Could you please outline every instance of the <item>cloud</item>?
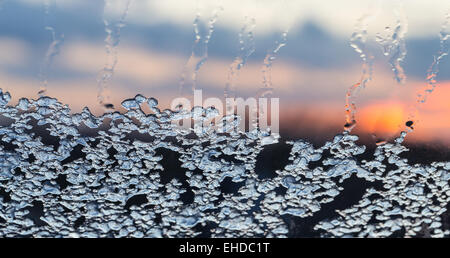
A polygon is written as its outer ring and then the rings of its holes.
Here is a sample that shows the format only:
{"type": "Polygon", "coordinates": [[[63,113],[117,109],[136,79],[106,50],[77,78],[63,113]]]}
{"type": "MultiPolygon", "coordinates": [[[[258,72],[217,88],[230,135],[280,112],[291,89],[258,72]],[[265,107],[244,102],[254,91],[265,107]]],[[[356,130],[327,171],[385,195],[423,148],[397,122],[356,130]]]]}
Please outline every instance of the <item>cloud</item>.
{"type": "MultiPolygon", "coordinates": [[[[241,29],[245,15],[256,17],[257,24],[256,31],[260,34],[264,34],[282,30],[294,26],[301,26],[309,20],[313,20],[325,27],[330,32],[345,38],[349,37],[354,30],[355,23],[363,14],[369,12],[377,15],[370,25],[369,33],[380,32],[387,26],[395,26],[395,21],[394,11],[399,1],[347,0],[336,1],[290,0],[279,1],[267,0],[195,0],[136,0],[131,3],[128,19],[128,23],[148,25],[152,24],[171,23],[186,27],[191,26],[198,9],[206,21],[219,2],[225,10],[219,15],[218,25],[236,30],[241,29]]],[[[438,0],[407,0],[404,5],[405,13],[408,19],[409,29],[408,36],[424,36],[437,35],[445,17],[445,13],[450,7],[446,1],[438,0]]],[[[82,8],[88,8],[92,5],[98,5],[100,1],[84,0],[60,0],[56,2],[60,9],[73,9],[78,11],[82,8]]],[[[112,7],[112,12],[118,13],[122,12],[123,0],[110,0],[112,7]]],[[[27,4],[42,5],[42,0],[19,0],[27,4]]]]}

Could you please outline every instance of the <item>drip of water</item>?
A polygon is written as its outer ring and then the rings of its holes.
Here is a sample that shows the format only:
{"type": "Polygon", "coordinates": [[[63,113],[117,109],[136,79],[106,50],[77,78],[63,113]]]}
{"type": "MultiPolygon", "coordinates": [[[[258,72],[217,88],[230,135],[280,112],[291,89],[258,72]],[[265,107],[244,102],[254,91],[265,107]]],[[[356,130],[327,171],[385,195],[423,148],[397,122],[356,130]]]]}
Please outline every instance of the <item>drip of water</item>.
{"type": "Polygon", "coordinates": [[[118,61],[117,56],[118,46],[120,42],[120,32],[123,27],[125,27],[125,21],[129,11],[131,0],[126,0],[124,8],[117,21],[112,18],[108,18],[107,13],[113,2],[112,0],[104,0],[104,9],[103,20],[105,27],[105,31],[107,35],[105,39],[105,48],[107,56],[105,64],[103,69],[99,72],[97,81],[98,83],[98,93],[97,97],[99,104],[103,106],[106,111],[112,111],[114,108],[113,104],[110,103],[110,98],[107,89],[108,89],[108,85],[112,78],[113,77],[115,68],[118,61]]]}
{"type": "MultiPolygon", "coordinates": [[[[229,68],[228,76],[224,91],[224,95],[226,103],[226,109],[225,124],[232,128],[234,121],[240,119],[234,115],[235,111],[235,103],[236,93],[235,84],[238,77],[240,69],[246,64],[247,60],[255,51],[254,32],[253,32],[256,25],[256,19],[245,15],[244,20],[244,24],[241,29],[239,33],[239,51],[237,57],[233,61],[229,68]]],[[[257,131],[257,125],[257,117],[256,119],[257,109],[253,109],[249,111],[253,114],[250,122],[257,131]]]]}
{"type": "Polygon", "coordinates": [[[383,53],[385,56],[389,56],[389,63],[394,73],[394,77],[397,82],[403,84],[406,80],[406,76],[403,68],[401,64],[404,60],[407,54],[405,42],[405,36],[408,29],[408,25],[403,6],[394,9],[394,14],[397,20],[395,28],[392,31],[391,27],[386,27],[384,36],[378,33],[376,37],[376,41],[383,47],[383,53]]]}
{"type": "MultiPolygon", "coordinates": [[[[273,93],[274,88],[272,82],[272,65],[276,58],[279,51],[283,47],[287,44],[287,37],[289,29],[282,32],[280,39],[275,42],[275,47],[268,51],[264,59],[263,64],[262,70],[263,80],[263,86],[259,90],[257,94],[259,98],[266,98],[270,97],[273,93]]],[[[259,105],[250,111],[254,113],[254,120],[250,122],[253,123],[254,128],[258,127],[260,117],[256,114],[265,115],[265,112],[267,112],[267,107],[262,107],[260,102],[259,105]]],[[[265,144],[272,144],[278,142],[279,135],[272,135],[265,138],[264,141],[265,144]]]]}
{"type": "Polygon", "coordinates": [[[201,12],[199,7],[197,11],[196,17],[193,23],[195,35],[195,39],[191,55],[186,64],[183,71],[180,82],[180,94],[183,95],[183,93],[186,89],[186,85],[189,86],[192,92],[196,89],[197,77],[199,71],[202,65],[207,61],[208,55],[208,45],[215,28],[215,23],[217,22],[220,12],[224,10],[220,1],[217,7],[213,9],[212,14],[207,23],[202,21],[202,17],[201,12]],[[206,31],[205,33],[201,27],[206,23],[207,25],[206,31]]]}
{"type": "Polygon", "coordinates": [[[418,95],[417,103],[424,103],[429,95],[433,92],[436,86],[436,78],[439,72],[439,65],[443,58],[444,58],[449,54],[450,44],[450,29],[449,25],[450,21],[450,11],[446,16],[445,21],[442,26],[439,36],[440,36],[440,49],[436,56],[434,56],[434,60],[428,70],[426,79],[427,81],[427,86],[418,95]]]}
{"type": "Polygon", "coordinates": [[[359,54],[363,62],[361,79],[356,83],[349,88],[346,94],[346,103],[345,107],[346,119],[346,123],[344,126],[344,130],[350,132],[356,125],[356,121],[355,117],[356,111],[355,97],[357,93],[361,88],[365,88],[372,79],[373,67],[373,56],[366,48],[368,22],[373,16],[373,14],[364,14],[357,22],[356,27],[356,31],[352,34],[350,42],[350,46],[359,54]]]}
{"type": "Polygon", "coordinates": [[[50,32],[52,41],[47,49],[45,57],[43,62],[40,68],[39,76],[40,82],[40,89],[38,93],[39,96],[45,96],[48,84],[48,73],[54,58],[60,53],[60,49],[64,41],[64,34],[57,34],[53,26],[49,25],[48,18],[50,16],[51,10],[50,10],[52,5],[55,5],[56,1],[44,0],[44,8],[46,24],[45,26],[45,30],[50,32]]]}
{"type": "Polygon", "coordinates": [[[246,64],[247,60],[255,51],[254,32],[253,32],[256,25],[256,19],[245,15],[244,20],[244,24],[239,33],[239,52],[237,56],[233,61],[229,68],[228,79],[225,88],[224,93],[225,97],[235,97],[236,92],[235,85],[240,69],[246,64]]]}
{"type": "Polygon", "coordinates": [[[405,124],[406,128],[405,130],[404,139],[406,137],[407,133],[412,132],[418,121],[416,118],[419,110],[420,105],[426,102],[427,99],[432,93],[435,89],[437,85],[437,76],[439,72],[439,65],[442,60],[449,54],[450,48],[450,11],[447,13],[439,34],[440,42],[440,48],[438,52],[434,57],[434,59],[427,72],[427,76],[426,78],[427,84],[417,95],[417,101],[409,113],[407,122],[405,124]]]}
{"type": "Polygon", "coordinates": [[[272,65],[274,60],[275,60],[280,49],[286,45],[287,41],[288,30],[285,30],[282,34],[280,40],[275,42],[275,47],[268,52],[264,59],[264,64],[262,68],[263,80],[263,86],[260,90],[260,96],[265,96],[271,93],[273,89],[272,78],[272,65]]]}

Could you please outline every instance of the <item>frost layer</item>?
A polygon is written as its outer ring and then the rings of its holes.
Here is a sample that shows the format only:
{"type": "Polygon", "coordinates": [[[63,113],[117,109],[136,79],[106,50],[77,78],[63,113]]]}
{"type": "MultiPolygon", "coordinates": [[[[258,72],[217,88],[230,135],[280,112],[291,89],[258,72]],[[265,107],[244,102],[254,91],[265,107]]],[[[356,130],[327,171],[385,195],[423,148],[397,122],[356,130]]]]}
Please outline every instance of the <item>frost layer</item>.
{"type": "Polygon", "coordinates": [[[0,111],[2,115],[0,133],[0,236],[67,237],[188,237],[195,236],[220,237],[275,237],[298,236],[314,234],[326,237],[358,236],[363,237],[388,237],[403,232],[404,237],[421,235],[439,237],[449,235],[449,230],[444,228],[442,221],[450,195],[450,162],[436,162],[426,165],[411,165],[398,155],[409,150],[401,145],[402,137],[393,143],[385,143],[377,147],[370,160],[357,159],[367,148],[356,144],[358,137],[347,133],[339,135],[319,148],[302,140],[286,142],[290,149],[288,164],[268,177],[260,177],[255,168],[258,156],[271,142],[270,133],[254,131],[249,133],[217,132],[211,129],[188,133],[174,129],[171,121],[185,115],[208,118],[208,109],[183,114],[169,110],[159,111],[156,100],[139,95],[122,103],[127,110],[125,114],[111,113],[96,118],[86,107],[81,113],[71,114],[68,107],[49,97],[42,97],[37,100],[21,99],[15,107],[7,105],[11,98],[9,94],[0,92],[0,111]],[[354,180],[365,186],[362,197],[351,204],[323,215],[330,203],[337,201],[346,189],[348,180],[354,180]],[[140,109],[147,104],[153,113],[147,115],[140,109]],[[233,190],[224,190],[225,185],[232,185],[233,190]]]}

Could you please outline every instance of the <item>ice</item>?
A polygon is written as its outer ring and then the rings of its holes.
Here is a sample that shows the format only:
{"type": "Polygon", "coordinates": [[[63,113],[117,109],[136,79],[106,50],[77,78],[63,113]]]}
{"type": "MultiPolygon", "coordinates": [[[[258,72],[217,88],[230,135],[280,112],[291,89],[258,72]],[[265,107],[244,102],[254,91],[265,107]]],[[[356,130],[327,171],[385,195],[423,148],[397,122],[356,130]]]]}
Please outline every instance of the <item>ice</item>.
{"type": "MultiPolygon", "coordinates": [[[[285,142],[292,147],[288,164],[269,178],[259,178],[255,170],[258,154],[270,144],[263,139],[269,136],[264,131],[256,136],[243,132],[233,136],[222,136],[215,131],[192,138],[178,132],[171,126],[177,112],[169,112],[166,117],[143,113],[140,106],[146,103],[157,109],[157,100],[140,95],[121,103],[128,110],[123,114],[110,112],[96,118],[85,108],[82,113],[73,114],[55,98],[23,99],[15,106],[6,105],[11,96],[3,91],[0,96],[4,101],[0,112],[13,120],[11,124],[0,129],[1,141],[13,144],[14,149],[1,148],[0,198],[1,236],[78,237],[165,237],[198,236],[206,224],[211,226],[210,235],[216,237],[284,237],[292,234],[284,216],[311,218],[345,191],[344,183],[354,177],[375,186],[367,188],[358,202],[346,208],[339,209],[334,217],[318,221],[312,227],[323,236],[350,236],[381,237],[390,236],[400,229],[405,229],[405,236],[416,236],[422,227],[427,227],[431,236],[445,236],[450,233],[442,229],[441,217],[449,200],[449,167],[447,162],[435,162],[430,165],[410,164],[398,156],[408,150],[399,143],[388,143],[377,146],[371,161],[354,158],[366,152],[365,146],[359,146],[357,136],[345,132],[318,148],[303,140],[285,142]],[[47,127],[43,129],[57,139],[58,145],[50,144],[31,130],[33,120],[47,127]],[[95,136],[87,136],[80,128],[81,124],[90,125],[99,133],[95,136]],[[224,192],[221,188],[228,177],[237,187],[233,192],[224,192]],[[129,134],[135,132],[155,136],[144,141],[130,138],[129,134]],[[32,206],[42,210],[38,217],[31,217],[27,211],[32,206]],[[396,165],[396,169],[386,170],[385,161],[396,165]],[[164,175],[173,173],[175,168],[179,175],[171,179],[164,175]],[[41,108],[52,110],[44,114],[36,115],[41,108]],[[99,125],[108,120],[108,128],[99,129],[99,125]],[[311,168],[312,162],[321,164],[311,168]],[[275,189],[286,189],[280,193],[275,189]]],[[[195,116],[196,111],[192,110],[188,115],[195,116]]]]}

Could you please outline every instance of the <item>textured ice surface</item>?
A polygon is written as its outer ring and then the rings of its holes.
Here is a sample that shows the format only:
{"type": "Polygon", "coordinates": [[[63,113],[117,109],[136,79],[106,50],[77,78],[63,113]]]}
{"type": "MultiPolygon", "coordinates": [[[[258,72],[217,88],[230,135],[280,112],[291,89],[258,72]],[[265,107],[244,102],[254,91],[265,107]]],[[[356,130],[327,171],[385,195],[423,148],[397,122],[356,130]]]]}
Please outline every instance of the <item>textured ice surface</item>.
{"type": "Polygon", "coordinates": [[[77,114],[71,114],[68,107],[49,97],[42,97],[36,100],[21,99],[16,106],[7,106],[11,98],[9,94],[2,92],[0,98],[1,125],[0,132],[0,236],[69,237],[187,237],[194,236],[229,237],[283,237],[303,234],[295,231],[307,224],[315,235],[336,237],[349,236],[380,237],[394,236],[400,232],[407,236],[423,235],[437,237],[449,235],[448,229],[443,229],[442,217],[449,202],[450,162],[435,162],[427,165],[411,164],[399,154],[409,151],[399,142],[379,144],[370,160],[357,158],[368,150],[356,144],[358,137],[345,133],[317,148],[302,140],[281,143],[288,146],[289,157],[286,165],[267,176],[262,176],[256,169],[259,155],[271,146],[264,143],[267,132],[238,132],[220,133],[213,130],[201,130],[196,133],[176,130],[170,121],[181,117],[177,112],[158,109],[156,100],[139,95],[122,103],[127,110],[123,115],[117,112],[97,117],[91,114],[87,108],[77,114]],[[366,187],[355,202],[327,213],[328,205],[340,198],[351,180],[366,187]],[[140,109],[147,104],[153,112],[147,115],[140,109]]]}

